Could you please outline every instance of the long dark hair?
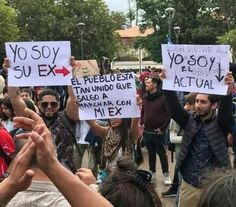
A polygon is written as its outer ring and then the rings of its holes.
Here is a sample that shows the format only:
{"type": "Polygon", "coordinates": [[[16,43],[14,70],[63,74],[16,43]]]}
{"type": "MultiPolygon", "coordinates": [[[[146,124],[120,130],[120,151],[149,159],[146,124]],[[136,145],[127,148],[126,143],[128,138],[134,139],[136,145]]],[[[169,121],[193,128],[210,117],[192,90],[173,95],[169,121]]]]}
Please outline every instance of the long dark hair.
{"type": "MultiPolygon", "coordinates": [[[[122,150],[124,150],[128,147],[126,145],[127,143],[127,139],[130,138],[130,130],[131,122],[131,118],[122,118],[121,124],[118,128],[120,133],[121,139],[120,146],[121,144],[122,150]]],[[[109,123],[110,125],[110,120],[109,123]]]]}
{"type": "Polygon", "coordinates": [[[123,150],[127,147],[126,144],[127,143],[126,140],[128,138],[130,139],[131,138],[130,135],[130,131],[131,119],[129,118],[123,118],[122,121],[120,128],[121,140],[121,146],[123,150]]]}
{"type": "MultiPolygon", "coordinates": [[[[134,137],[131,137],[131,133],[130,130],[132,119],[130,118],[122,118],[121,124],[118,128],[120,135],[121,138],[120,145],[119,145],[124,153],[127,150],[129,152],[135,153],[134,154],[130,154],[131,158],[134,155],[135,160],[136,164],[140,165],[143,161],[144,160],[142,151],[140,143],[140,139],[138,142],[136,148],[134,141],[133,142],[134,137]]],[[[110,119],[109,121],[109,125],[111,125],[110,123],[110,119]]]]}
{"type": "MultiPolygon", "coordinates": [[[[124,157],[117,160],[117,166],[109,169],[109,175],[103,184],[102,182],[100,191],[102,195],[116,207],[144,207],[142,206],[149,207],[161,207],[162,205],[161,201],[155,190],[155,186],[150,182],[145,175],[145,171],[143,171],[141,176],[138,172],[137,166],[131,158],[124,157]]],[[[149,172],[146,172],[148,176],[149,172]]]]}
{"type": "MultiPolygon", "coordinates": [[[[0,103],[2,104],[0,105],[5,105],[12,113],[12,117],[11,118],[12,120],[15,115],[13,107],[9,97],[2,99],[0,103]]],[[[10,118],[6,116],[5,113],[2,113],[2,120],[5,121],[9,119],[10,118]]]]}

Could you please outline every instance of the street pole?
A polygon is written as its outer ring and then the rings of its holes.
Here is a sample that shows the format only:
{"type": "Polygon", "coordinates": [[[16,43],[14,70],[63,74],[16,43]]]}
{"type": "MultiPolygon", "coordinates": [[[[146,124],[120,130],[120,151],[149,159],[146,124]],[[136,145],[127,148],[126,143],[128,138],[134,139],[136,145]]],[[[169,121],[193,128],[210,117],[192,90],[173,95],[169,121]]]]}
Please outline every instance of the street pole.
{"type": "Polygon", "coordinates": [[[83,33],[81,31],[81,60],[85,59],[84,58],[83,51],[83,33]]]}
{"type": "Polygon", "coordinates": [[[83,36],[84,32],[85,24],[81,22],[82,23],[78,23],[78,28],[80,32],[81,47],[81,60],[85,59],[84,58],[83,43],[83,36]]]}
{"type": "Polygon", "coordinates": [[[139,55],[139,74],[143,73],[142,72],[142,49],[140,48],[138,49],[139,55]]]}
{"type": "Polygon", "coordinates": [[[180,43],[179,42],[179,36],[181,29],[179,26],[176,26],[172,29],[174,29],[174,32],[176,36],[176,44],[180,43]]]}
{"type": "Polygon", "coordinates": [[[175,13],[175,9],[171,7],[169,7],[165,9],[166,15],[167,13],[168,21],[168,37],[170,41],[171,39],[171,35],[172,37],[171,31],[172,25],[171,27],[172,23],[172,19],[174,18],[175,13]]]}

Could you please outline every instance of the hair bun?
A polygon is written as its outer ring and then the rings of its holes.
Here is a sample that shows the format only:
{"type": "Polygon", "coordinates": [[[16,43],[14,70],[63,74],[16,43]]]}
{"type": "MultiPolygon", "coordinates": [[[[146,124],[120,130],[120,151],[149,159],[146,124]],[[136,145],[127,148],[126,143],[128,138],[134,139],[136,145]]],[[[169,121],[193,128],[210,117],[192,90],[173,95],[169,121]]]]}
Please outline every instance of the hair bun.
{"type": "Polygon", "coordinates": [[[120,158],[117,162],[117,168],[121,171],[133,171],[137,169],[137,165],[136,165],[131,157],[124,157],[120,158]]]}

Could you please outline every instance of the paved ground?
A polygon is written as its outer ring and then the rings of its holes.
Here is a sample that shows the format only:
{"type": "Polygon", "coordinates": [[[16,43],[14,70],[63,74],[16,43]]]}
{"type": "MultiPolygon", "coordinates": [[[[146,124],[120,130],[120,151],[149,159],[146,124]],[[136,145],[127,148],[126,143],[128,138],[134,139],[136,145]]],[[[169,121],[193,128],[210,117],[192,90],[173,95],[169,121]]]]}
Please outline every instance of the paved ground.
{"type": "MultiPolygon", "coordinates": [[[[175,207],[175,198],[162,198],[161,196],[161,192],[168,190],[169,187],[164,185],[163,182],[163,175],[161,169],[160,160],[159,162],[159,158],[157,155],[157,172],[156,185],[156,189],[163,203],[163,207],[175,207]]],[[[145,170],[149,170],[148,165],[148,157],[146,148],[143,148],[144,158],[144,163],[139,167],[145,170]]],[[[175,165],[176,164],[171,162],[171,154],[167,149],[169,162],[169,168],[171,177],[171,181],[173,179],[174,169],[175,165]]],[[[84,156],[83,165],[84,167],[88,167],[87,166],[88,161],[87,152],[85,158],[84,156]]],[[[233,154],[231,153],[229,153],[231,158],[231,163],[233,159],[233,154]]]]}
{"type": "MultiPolygon", "coordinates": [[[[161,196],[161,192],[168,190],[169,187],[164,185],[163,180],[163,176],[159,159],[158,154],[157,157],[157,173],[156,184],[156,188],[161,199],[162,199],[163,205],[165,207],[174,207],[175,205],[175,198],[162,198],[161,196]]],[[[171,155],[169,151],[168,150],[169,168],[170,173],[171,177],[171,181],[172,180],[174,173],[174,169],[175,163],[172,163],[171,160],[171,155]]],[[[144,158],[144,163],[141,167],[143,168],[141,169],[149,170],[148,165],[148,158],[146,148],[143,148],[144,158]]]]}

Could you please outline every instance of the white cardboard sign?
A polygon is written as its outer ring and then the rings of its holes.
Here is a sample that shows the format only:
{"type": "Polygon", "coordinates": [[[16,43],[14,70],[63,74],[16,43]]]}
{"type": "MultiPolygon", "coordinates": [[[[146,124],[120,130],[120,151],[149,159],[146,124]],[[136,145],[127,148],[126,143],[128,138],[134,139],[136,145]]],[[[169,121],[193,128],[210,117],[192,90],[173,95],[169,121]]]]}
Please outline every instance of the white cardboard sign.
{"type": "Polygon", "coordinates": [[[79,114],[80,120],[102,119],[115,118],[123,118],[140,117],[140,111],[138,105],[137,107],[136,98],[136,92],[135,77],[133,73],[124,73],[120,74],[110,74],[102,76],[94,76],[75,78],[72,79],[72,86],[75,94],[79,103],[79,114]]]}
{"type": "Polygon", "coordinates": [[[229,45],[186,45],[164,44],[162,47],[162,58],[164,67],[166,71],[166,79],[163,80],[163,89],[168,90],[205,93],[212,94],[226,95],[227,91],[227,86],[224,81],[225,76],[229,70],[229,53],[230,49],[229,45]]]}
{"type": "Polygon", "coordinates": [[[57,42],[9,42],[5,43],[6,53],[8,58],[10,62],[10,66],[8,74],[8,82],[9,86],[46,86],[67,85],[71,85],[72,72],[70,64],[71,50],[69,41],[59,41],[57,42]]]}

